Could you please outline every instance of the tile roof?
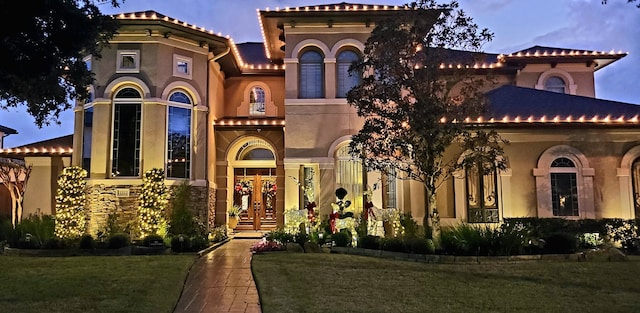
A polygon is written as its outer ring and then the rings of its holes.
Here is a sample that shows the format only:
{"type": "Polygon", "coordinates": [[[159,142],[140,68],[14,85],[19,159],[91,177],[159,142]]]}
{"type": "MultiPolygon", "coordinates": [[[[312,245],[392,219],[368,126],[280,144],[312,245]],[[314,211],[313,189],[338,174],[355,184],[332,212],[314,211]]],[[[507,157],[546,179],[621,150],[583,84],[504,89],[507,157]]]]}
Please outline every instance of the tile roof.
{"type": "Polygon", "coordinates": [[[598,121],[615,120],[628,122],[632,120],[636,122],[640,114],[640,105],[580,96],[558,93],[541,90],[505,85],[487,93],[489,103],[487,112],[484,116],[486,120],[493,118],[497,120],[507,117],[511,119],[518,117],[523,120],[531,117],[538,121],[545,116],[549,121],[555,118],[562,121],[572,120],[577,121],[581,118],[588,121],[598,121]]]}
{"type": "Polygon", "coordinates": [[[246,42],[242,43],[236,44],[242,58],[246,63],[251,64],[269,64],[272,62],[267,58],[263,42],[246,42]]]}
{"type": "Polygon", "coordinates": [[[4,133],[6,135],[17,134],[17,131],[14,129],[0,125],[0,132],[4,133]]]}
{"type": "Polygon", "coordinates": [[[4,156],[11,157],[38,156],[47,156],[51,155],[64,156],[71,156],[73,149],[73,134],[36,142],[27,144],[13,148],[0,149],[0,157],[4,156]]]}

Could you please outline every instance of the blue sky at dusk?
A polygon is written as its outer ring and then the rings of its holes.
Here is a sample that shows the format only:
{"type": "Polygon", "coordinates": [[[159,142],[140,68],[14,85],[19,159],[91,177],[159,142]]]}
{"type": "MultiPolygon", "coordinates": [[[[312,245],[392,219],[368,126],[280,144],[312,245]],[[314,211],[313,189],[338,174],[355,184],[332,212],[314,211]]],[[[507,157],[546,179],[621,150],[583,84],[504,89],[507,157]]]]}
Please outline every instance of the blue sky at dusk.
{"type": "MultiPolygon", "coordinates": [[[[628,56],[596,72],[596,97],[605,99],[640,104],[640,9],[624,0],[609,0],[609,4],[603,6],[599,0],[460,0],[461,7],[471,16],[479,26],[488,28],[495,33],[495,39],[484,47],[485,52],[498,53],[509,53],[536,45],[574,49],[629,52],[628,56]]],[[[102,11],[108,14],[152,10],[225,35],[230,35],[236,43],[263,41],[255,9],[270,9],[331,3],[340,1],[276,0],[254,1],[202,0],[127,0],[118,9],[102,4],[102,11]]],[[[73,110],[65,111],[60,117],[61,125],[44,126],[41,130],[34,123],[34,119],[21,108],[8,111],[0,111],[0,125],[16,129],[18,134],[5,137],[5,148],[67,135],[73,133],[73,110]]],[[[351,3],[401,5],[408,1],[374,1],[360,0],[351,3]]]]}

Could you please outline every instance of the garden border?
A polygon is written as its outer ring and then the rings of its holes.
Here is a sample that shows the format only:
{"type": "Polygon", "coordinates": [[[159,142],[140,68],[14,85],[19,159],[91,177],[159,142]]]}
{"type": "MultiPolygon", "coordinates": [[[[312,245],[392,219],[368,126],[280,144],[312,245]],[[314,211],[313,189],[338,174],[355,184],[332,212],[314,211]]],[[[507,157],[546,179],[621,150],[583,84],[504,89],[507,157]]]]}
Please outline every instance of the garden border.
{"type": "MultiPolygon", "coordinates": [[[[388,251],[382,250],[347,247],[337,247],[335,246],[331,248],[331,253],[345,254],[374,257],[406,261],[430,263],[456,263],[467,264],[474,263],[478,264],[485,263],[504,262],[539,261],[588,261],[592,260],[588,253],[583,252],[568,254],[546,254],[524,255],[502,256],[461,256],[449,255],[427,254],[420,254],[388,251]]],[[[622,254],[621,259],[625,261],[629,259],[627,255],[622,254]]],[[[613,259],[608,251],[609,255],[606,261],[618,261],[613,259]]]]}

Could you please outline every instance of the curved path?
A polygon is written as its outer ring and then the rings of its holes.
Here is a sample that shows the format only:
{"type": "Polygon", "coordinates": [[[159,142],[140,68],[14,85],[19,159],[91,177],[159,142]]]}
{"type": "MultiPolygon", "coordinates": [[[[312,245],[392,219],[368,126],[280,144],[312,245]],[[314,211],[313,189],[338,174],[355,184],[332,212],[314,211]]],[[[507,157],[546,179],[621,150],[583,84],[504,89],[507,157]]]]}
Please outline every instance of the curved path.
{"type": "Polygon", "coordinates": [[[174,313],[209,313],[228,312],[261,313],[259,298],[251,270],[251,261],[252,255],[248,248],[259,239],[232,239],[231,241],[221,246],[198,259],[190,271],[181,296],[174,313]]]}

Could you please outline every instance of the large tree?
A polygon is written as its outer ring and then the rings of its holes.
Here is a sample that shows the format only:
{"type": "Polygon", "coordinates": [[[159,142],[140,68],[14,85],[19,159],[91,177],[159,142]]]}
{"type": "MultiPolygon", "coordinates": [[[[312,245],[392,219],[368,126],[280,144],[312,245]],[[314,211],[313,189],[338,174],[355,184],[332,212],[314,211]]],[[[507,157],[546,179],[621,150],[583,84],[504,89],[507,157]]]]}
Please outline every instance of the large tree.
{"type": "Polygon", "coordinates": [[[482,45],[492,39],[493,34],[486,29],[481,29],[460,9],[456,1],[440,5],[433,0],[424,0],[408,4],[413,10],[378,22],[366,44],[362,60],[352,66],[352,71],[364,74],[361,83],[350,91],[347,96],[348,102],[357,109],[358,115],[364,118],[364,127],[351,139],[351,153],[362,158],[366,168],[383,172],[393,171],[401,178],[423,182],[428,200],[428,208],[424,223],[438,223],[435,192],[455,171],[473,167],[482,171],[502,169],[505,163],[501,161],[503,141],[497,133],[466,122],[470,118],[476,121],[483,113],[487,102],[483,94],[491,80],[489,70],[482,70],[481,64],[486,56],[480,52],[482,45]]]}
{"type": "Polygon", "coordinates": [[[52,122],[59,123],[58,117],[61,112],[71,107],[70,99],[85,99],[88,94],[86,87],[93,82],[93,77],[82,60],[85,55],[100,56],[100,50],[114,34],[117,28],[116,20],[101,13],[97,5],[106,2],[117,7],[119,0],[34,0],[32,1],[1,1],[0,10],[0,108],[5,109],[26,104],[28,113],[33,116],[37,126],[48,125],[52,122]]]}

